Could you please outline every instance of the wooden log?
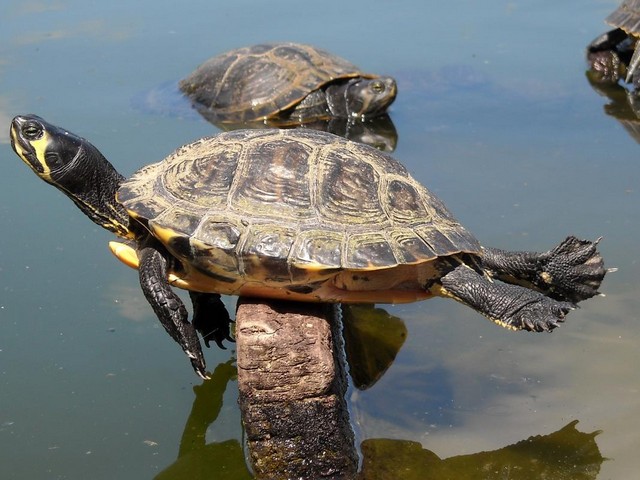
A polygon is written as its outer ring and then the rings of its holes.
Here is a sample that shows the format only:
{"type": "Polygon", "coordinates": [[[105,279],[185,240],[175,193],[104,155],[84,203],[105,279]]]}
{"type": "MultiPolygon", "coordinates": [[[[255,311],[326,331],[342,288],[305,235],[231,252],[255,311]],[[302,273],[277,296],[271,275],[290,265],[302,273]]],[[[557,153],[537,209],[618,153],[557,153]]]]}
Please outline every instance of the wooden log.
{"type": "Polygon", "coordinates": [[[336,307],[328,305],[256,300],[240,298],[236,318],[236,337],[239,395],[240,408],[247,438],[250,458],[257,479],[319,479],[348,479],[355,475],[357,468],[357,455],[345,400],[346,378],[342,341],[336,307]]]}

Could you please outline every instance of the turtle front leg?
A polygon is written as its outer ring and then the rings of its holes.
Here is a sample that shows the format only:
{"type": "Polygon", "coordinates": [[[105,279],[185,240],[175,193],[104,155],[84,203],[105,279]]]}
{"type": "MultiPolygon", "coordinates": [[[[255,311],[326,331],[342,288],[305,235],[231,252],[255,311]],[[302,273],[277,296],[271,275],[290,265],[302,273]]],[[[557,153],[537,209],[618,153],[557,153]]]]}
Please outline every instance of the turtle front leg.
{"type": "Polygon", "coordinates": [[[138,250],[140,283],[144,294],[166,331],[182,348],[189,358],[193,368],[198,375],[204,379],[208,378],[205,368],[205,362],[195,327],[187,319],[188,313],[182,301],[171,288],[167,280],[168,266],[168,261],[162,249],[156,248],[152,245],[145,244],[140,246],[138,250]]]}
{"type": "Polygon", "coordinates": [[[576,303],[599,294],[598,290],[607,271],[604,267],[603,260],[597,249],[599,239],[594,242],[570,236],[552,250],[543,253],[527,252],[512,252],[490,248],[485,248],[482,257],[482,267],[496,278],[512,284],[523,285],[540,291],[556,299],[568,301],[576,303]]]}
{"type": "Polygon", "coordinates": [[[231,321],[227,310],[219,294],[203,293],[190,291],[189,293],[193,304],[194,312],[192,323],[195,328],[201,335],[207,347],[210,347],[209,343],[212,339],[221,349],[227,348],[221,343],[225,340],[234,341],[230,336],[230,325],[231,321]]]}
{"type": "Polygon", "coordinates": [[[536,291],[516,285],[493,283],[466,265],[460,265],[440,279],[440,295],[452,298],[474,309],[501,326],[515,330],[542,331],[550,331],[557,327],[559,322],[563,322],[567,313],[576,307],[573,303],[554,300],[536,291]]]}

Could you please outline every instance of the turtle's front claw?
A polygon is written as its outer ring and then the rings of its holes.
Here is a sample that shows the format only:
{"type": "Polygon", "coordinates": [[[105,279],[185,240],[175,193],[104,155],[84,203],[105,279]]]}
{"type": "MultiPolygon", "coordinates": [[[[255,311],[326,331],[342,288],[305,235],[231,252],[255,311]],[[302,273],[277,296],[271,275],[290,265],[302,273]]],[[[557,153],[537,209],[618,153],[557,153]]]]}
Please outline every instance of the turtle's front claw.
{"type": "Polygon", "coordinates": [[[191,364],[196,374],[200,377],[205,380],[211,378],[206,371],[204,360],[195,358],[190,358],[191,362],[191,364]]]}

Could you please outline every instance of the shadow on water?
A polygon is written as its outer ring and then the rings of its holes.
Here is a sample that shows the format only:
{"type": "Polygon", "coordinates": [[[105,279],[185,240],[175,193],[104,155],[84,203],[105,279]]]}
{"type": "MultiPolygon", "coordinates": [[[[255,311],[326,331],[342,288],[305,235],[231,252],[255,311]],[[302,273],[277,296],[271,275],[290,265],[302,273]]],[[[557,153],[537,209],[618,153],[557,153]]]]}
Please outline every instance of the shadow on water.
{"type": "MultiPolygon", "coordinates": [[[[583,433],[576,428],[578,421],[574,420],[555,432],[534,436],[496,450],[441,458],[418,442],[386,438],[367,438],[358,445],[360,468],[353,480],[430,479],[509,479],[570,478],[574,480],[596,479],[604,460],[596,442],[596,436],[601,432],[583,433]]],[[[208,380],[193,388],[195,397],[181,437],[177,460],[156,476],[156,480],[217,478],[222,479],[253,479],[245,460],[244,448],[237,439],[207,443],[206,436],[208,428],[215,428],[215,423],[222,409],[224,394],[230,383],[237,378],[236,368],[232,359],[217,366],[208,380]]],[[[356,389],[370,388],[390,367],[407,337],[407,331],[403,321],[382,309],[371,306],[344,307],[343,318],[346,356],[352,384],[356,389]]],[[[311,452],[300,452],[301,459],[311,452]]]]}

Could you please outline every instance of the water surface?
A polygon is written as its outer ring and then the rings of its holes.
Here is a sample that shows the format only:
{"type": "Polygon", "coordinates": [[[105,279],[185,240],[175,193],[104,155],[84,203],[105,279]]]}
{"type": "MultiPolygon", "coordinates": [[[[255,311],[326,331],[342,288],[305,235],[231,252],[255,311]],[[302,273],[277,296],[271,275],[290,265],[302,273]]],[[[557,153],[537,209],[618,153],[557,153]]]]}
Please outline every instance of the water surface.
{"type": "MultiPolygon", "coordinates": [[[[611,1],[523,2],[326,1],[321,6],[289,1],[191,2],[189,7],[151,2],[5,1],[0,19],[0,124],[7,132],[10,119],[18,113],[36,113],[93,141],[125,176],[147,163],[161,159],[179,145],[218,130],[191,112],[140,105],[140,97],[187,74],[206,58],[232,48],[265,41],[289,40],[315,44],[339,54],[368,70],[397,76],[400,94],[390,113],[400,137],[394,155],[445,201],[451,210],[484,244],[509,249],[547,250],[571,233],[586,238],[605,237],[600,246],[607,264],[620,269],[605,280],[602,297],[587,301],[552,335],[504,331],[456,302],[437,299],[419,304],[385,307],[407,327],[408,336],[393,365],[369,390],[351,389],[349,401],[359,441],[380,438],[415,441],[442,458],[495,450],[535,435],[551,434],[577,419],[580,432],[603,431],[595,439],[605,460],[598,479],[631,479],[638,469],[640,394],[639,210],[640,146],[604,108],[608,101],[592,90],[584,75],[584,46],[607,28],[602,20],[617,4],[611,1]]],[[[165,334],[141,294],[135,273],[115,261],[105,246],[112,236],[86,220],[63,195],[42,183],[12,153],[6,133],[0,136],[0,373],[0,461],[5,479],[139,479],[179,470],[180,444],[201,387],[181,352],[165,334]]],[[[235,379],[227,372],[209,398],[222,402],[218,416],[205,432],[212,472],[226,451],[241,452],[242,438],[235,379]]],[[[208,349],[206,355],[210,370],[233,359],[233,350],[208,349]]]]}

